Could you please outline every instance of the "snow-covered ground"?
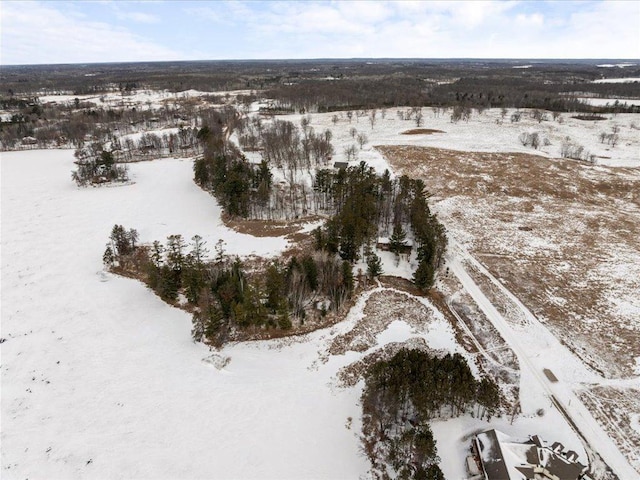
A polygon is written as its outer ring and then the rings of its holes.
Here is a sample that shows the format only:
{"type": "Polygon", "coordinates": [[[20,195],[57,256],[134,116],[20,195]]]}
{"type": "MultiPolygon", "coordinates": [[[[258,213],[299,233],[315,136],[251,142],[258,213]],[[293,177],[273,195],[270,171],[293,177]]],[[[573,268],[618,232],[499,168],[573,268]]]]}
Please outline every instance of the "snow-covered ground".
{"type": "Polygon", "coordinates": [[[607,106],[611,107],[618,102],[618,105],[625,107],[640,105],[640,99],[629,99],[621,98],[623,99],[611,98],[585,97],[577,97],[577,99],[589,105],[596,106],[607,106]]]}
{"type": "Polygon", "coordinates": [[[640,77],[620,77],[618,78],[606,78],[594,80],[593,83],[625,83],[640,82],[640,77]]]}
{"type": "Polygon", "coordinates": [[[65,93],[38,96],[40,103],[52,102],[63,105],[72,105],[76,99],[82,102],[91,102],[97,105],[109,106],[136,105],[143,108],[146,106],[149,109],[158,109],[165,103],[173,101],[217,95],[234,97],[240,95],[247,95],[251,93],[251,90],[222,91],[206,92],[194,90],[193,89],[179,92],[171,92],[167,90],[157,90],[141,89],[128,93],[112,92],[98,95],[92,94],[76,95],[65,93]]]}
{"type": "MultiPolygon", "coordinates": [[[[368,295],[361,298],[343,324],[293,341],[247,343],[228,346],[218,355],[190,340],[190,316],[163,303],[141,283],[102,272],[100,254],[114,222],[138,228],[143,242],[179,232],[186,236],[199,233],[211,244],[224,237],[229,253],[271,255],[286,247],[282,239],[261,238],[258,243],[219,224],[219,210],[213,198],[198,189],[191,180],[191,161],[167,160],[134,164],[131,171],[135,184],[117,187],[78,189],[67,175],[73,164],[72,151],[33,151],[2,154],[2,338],[2,477],[9,478],[203,478],[214,474],[220,478],[357,478],[368,470],[368,463],[359,450],[359,385],[353,388],[336,388],[335,375],[340,369],[371,351],[332,356],[324,363],[317,360],[332,338],[352,328],[361,317],[368,295]],[[231,358],[227,366],[218,370],[219,357],[231,358]]],[[[579,442],[568,428],[558,428],[560,418],[552,410],[542,420],[526,415],[508,426],[506,418],[493,420],[490,425],[467,417],[434,425],[446,478],[463,478],[463,450],[467,447],[469,430],[496,427],[522,438],[534,431],[581,452],[579,442]]],[[[399,318],[376,336],[379,346],[421,335],[432,348],[459,352],[451,328],[436,310],[433,324],[418,333],[399,318]]],[[[386,259],[386,268],[392,269],[393,259],[386,259]]]]}
{"type": "MultiPolygon", "coordinates": [[[[434,147],[463,151],[492,152],[518,152],[534,154],[550,158],[559,158],[563,141],[567,138],[595,156],[598,164],[610,166],[631,167],[640,166],[640,114],[606,114],[604,121],[586,121],[577,119],[566,113],[561,114],[562,123],[551,120],[551,114],[547,113],[549,120],[539,123],[532,118],[529,110],[523,110],[520,122],[510,123],[510,116],[517,110],[509,109],[503,120],[500,109],[488,109],[479,115],[474,111],[468,121],[451,122],[451,109],[436,114],[431,108],[422,108],[424,119],[420,128],[439,130],[443,133],[408,135],[402,133],[417,127],[414,120],[400,120],[397,115],[398,109],[407,112],[408,108],[391,108],[386,110],[385,119],[378,109],[373,129],[367,116],[356,118],[355,113],[350,123],[345,113],[312,114],[310,126],[319,134],[327,129],[332,130],[335,149],[334,161],[346,161],[344,149],[352,145],[358,146],[358,157],[354,164],[363,160],[380,171],[389,167],[381,154],[375,149],[374,145],[410,145],[434,147]],[[538,132],[541,138],[549,139],[549,145],[543,145],[537,150],[522,145],[518,137],[524,132],[529,133],[538,132]],[[618,127],[619,140],[615,148],[600,141],[600,133],[611,133],[614,126],[618,127]],[[352,128],[368,137],[367,143],[360,150],[355,138],[349,133],[352,128]],[[338,122],[334,124],[331,118],[338,115],[338,122]]],[[[277,118],[300,124],[301,115],[285,115],[277,118]]]]}
{"type": "Polygon", "coordinates": [[[219,224],[219,208],[212,197],[193,185],[190,160],[163,160],[132,165],[133,186],[78,189],[68,175],[74,164],[71,150],[2,153],[2,339],[2,478],[320,478],[356,478],[367,470],[367,461],[359,452],[357,390],[334,391],[326,385],[339,364],[308,370],[318,351],[320,334],[278,349],[273,343],[251,343],[229,346],[221,353],[232,361],[221,371],[206,360],[212,355],[205,346],[191,342],[189,315],[162,302],[139,282],[102,273],[101,254],[113,223],[139,228],[142,242],[162,238],[171,233],[202,234],[211,249],[218,238],[225,238],[228,253],[272,255],[286,247],[283,238],[256,240],[230,231],[219,224]],[[348,416],[357,420],[351,430],[344,427],[348,416]]]}
{"type": "MultiPolygon", "coordinates": [[[[2,478],[359,478],[369,467],[359,448],[360,388],[336,388],[336,372],[365,354],[350,351],[321,362],[320,356],[332,338],[351,328],[362,313],[366,297],[361,298],[343,324],[295,340],[229,345],[219,355],[232,359],[223,369],[215,368],[220,359],[205,347],[191,342],[189,315],[166,305],[140,283],[102,272],[101,253],[114,222],[139,231],[143,243],[180,233],[187,239],[199,233],[212,251],[217,239],[224,239],[227,254],[274,256],[288,245],[283,238],[254,238],[231,231],[220,223],[220,209],[215,200],[192,183],[192,161],[184,159],[167,159],[130,165],[133,184],[115,187],[79,189],[69,179],[74,160],[71,150],[2,153],[2,339],[2,478]]],[[[311,125],[318,132],[331,128],[337,151],[334,160],[344,160],[344,148],[356,143],[348,131],[353,127],[370,138],[357,156],[382,172],[389,164],[373,145],[409,144],[462,150],[534,152],[520,144],[517,136],[524,131],[538,130],[548,136],[552,144],[535,153],[557,157],[561,140],[567,135],[601,158],[603,165],[640,166],[640,137],[631,125],[639,116],[621,114],[600,122],[585,122],[564,116],[564,122],[536,122],[525,113],[520,123],[509,123],[509,113],[502,125],[499,109],[472,115],[469,122],[450,123],[449,113],[438,115],[426,108],[423,127],[444,131],[428,135],[402,135],[416,124],[399,119],[392,108],[372,126],[365,116],[349,123],[342,113],[334,126],[331,114],[312,114],[311,125]],[[599,142],[597,134],[619,124],[620,143],[613,149],[599,142]]],[[[433,424],[444,473],[448,479],[465,478],[464,459],[468,434],[478,429],[499,428],[515,438],[537,433],[549,441],[560,441],[586,459],[580,441],[549,400],[549,388],[539,370],[550,366],[561,382],[551,390],[574,412],[571,382],[593,380],[567,349],[557,348],[557,339],[536,335],[534,330],[504,334],[518,356],[534,363],[522,368],[523,415],[511,425],[505,417],[489,424],[467,417],[433,424]],[[530,359],[537,344],[545,358],[530,359]],[[546,410],[542,418],[534,412],[539,408],[546,410]]],[[[456,349],[450,329],[441,319],[422,337],[436,348],[456,349]]],[[[379,344],[401,341],[418,334],[399,318],[376,337],[379,344]]],[[[461,269],[455,272],[495,322],[500,321],[461,269]]],[[[396,265],[391,255],[382,254],[386,272],[410,277],[405,264],[396,265]]],[[[604,435],[601,447],[613,460],[612,467],[624,468],[604,435]]],[[[598,426],[577,406],[589,429],[598,426]]],[[[300,114],[283,117],[299,124],[300,114]]],[[[162,99],[147,100],[151,108],[162,99]]]]}

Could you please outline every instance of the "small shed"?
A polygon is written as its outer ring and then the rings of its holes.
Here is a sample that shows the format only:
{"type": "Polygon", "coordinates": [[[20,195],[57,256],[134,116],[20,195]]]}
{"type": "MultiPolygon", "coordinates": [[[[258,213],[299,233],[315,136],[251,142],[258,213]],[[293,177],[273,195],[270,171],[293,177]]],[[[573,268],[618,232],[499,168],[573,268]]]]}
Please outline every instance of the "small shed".
{"type": "MultiPolygon", "coordinates": [[[[384,251],[391,251],[391,240],[387,237],[378,237],[376,245],[377,249],[384,251]]],[[[407,255],[411,254],[412,249],[413,245],[410,240],[404,240],[403,244],[399,246],[398,250],[398,254],[402,254],[407,255]]]]}
{"type": "Polygon", "coordinates": [[[343,170],[345,170],[348,166],[348,162],[336,161],[333,166],[334,166],[334,169],[343,170]]]}

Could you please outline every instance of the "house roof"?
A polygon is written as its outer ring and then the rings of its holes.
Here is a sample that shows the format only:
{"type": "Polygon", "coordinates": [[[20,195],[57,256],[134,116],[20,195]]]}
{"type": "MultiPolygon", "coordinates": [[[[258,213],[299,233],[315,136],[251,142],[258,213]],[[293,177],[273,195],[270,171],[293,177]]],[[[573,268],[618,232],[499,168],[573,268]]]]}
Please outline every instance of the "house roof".
{"type": "Polygon", "coordinates": [[[490,430],[477,435],[476,440],[480,457],[488,480],[525,480],[534,478],[535,474],[545,471],[561,480],[577,480],[587,468],[577,461],[573,461],[574,455],[569,455],[560,449],[554,451],[545,445],[541,438],[537,436],[525,441],[516,440],[496,430],[490,430]]]}

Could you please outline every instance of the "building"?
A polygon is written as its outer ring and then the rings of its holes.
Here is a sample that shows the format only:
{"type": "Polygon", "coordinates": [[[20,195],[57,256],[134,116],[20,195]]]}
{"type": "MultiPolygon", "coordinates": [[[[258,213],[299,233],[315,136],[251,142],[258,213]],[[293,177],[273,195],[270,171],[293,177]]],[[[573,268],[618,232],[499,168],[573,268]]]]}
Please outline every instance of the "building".
{"type": "Polygon", "coordinates": [[[334,162],[334,169],[340,170],[344,170],[348,168],[348,162],[339,161],[335,161],[337,162],[334,162]]]}
{"type": "Polygon", "coordinates": [[[495,430],[489,430],[474,436],[471,447],[473,462],[467,459],[468,468],[471,474],[476,474],[478,479],[493,480],[577,480],[583,479],[587,470],[586,466],[577,461],[579,455],[573,451],[565,452],[562,444],[556,442],[550,447],[538,436],[531,436],[527,441],[519,441],[509,437],[503,433],[495,430]],[[474,465],[479,468],[473,470],[474,465]]]}
{"type": "MultiPolygon", "coordinates": [[[[378,237],[376,244],[376,248],[382,251],[391,251],[391,242],[390,238],[386,237],[378,237]]],[[[411,240],[405,239],[402,244],[398,246],[398,254],[403,255],[410,255],[413,247],[411,240]]]]}

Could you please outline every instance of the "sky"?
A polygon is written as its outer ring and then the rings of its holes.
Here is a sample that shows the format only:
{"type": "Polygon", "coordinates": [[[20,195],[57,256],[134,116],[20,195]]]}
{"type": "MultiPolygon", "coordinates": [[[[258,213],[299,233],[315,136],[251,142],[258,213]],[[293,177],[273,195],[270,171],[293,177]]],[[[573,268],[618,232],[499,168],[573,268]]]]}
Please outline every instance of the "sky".
{"type": "Polygon", "coordinates": [[[25,64],[78,63],[141,61],[249,59],[353,58],[588,58],[640,59],[640,0],[554,1],[260,1],[22,1],[2,0],[0,4],[0,65],[25,64]]]}

